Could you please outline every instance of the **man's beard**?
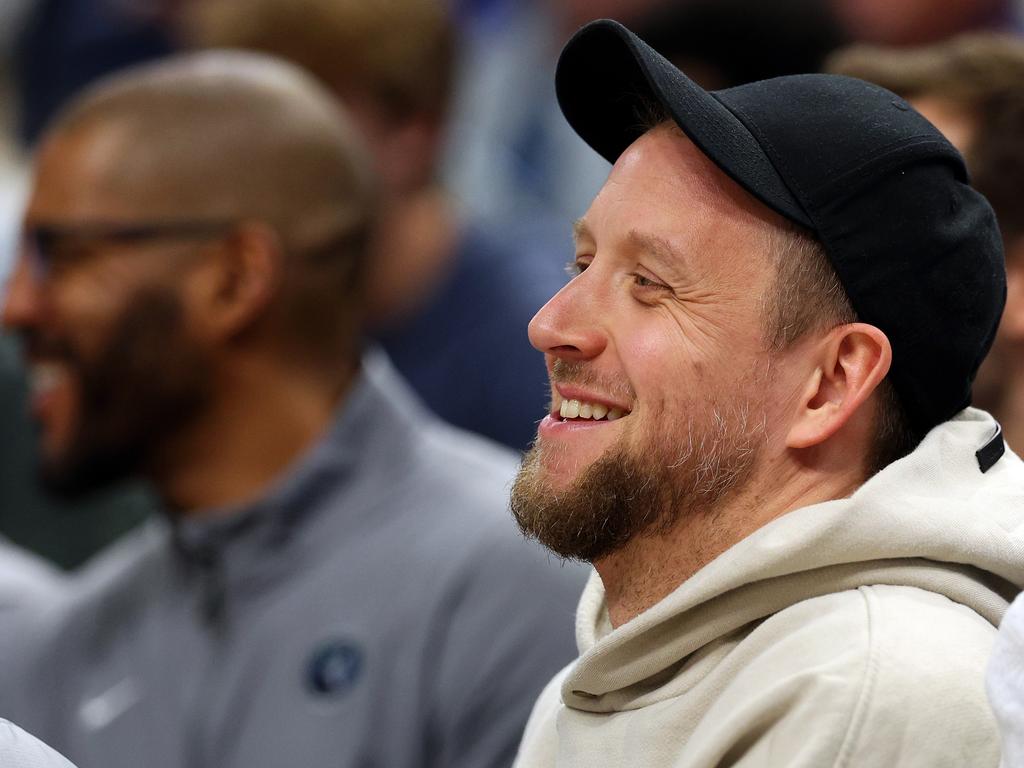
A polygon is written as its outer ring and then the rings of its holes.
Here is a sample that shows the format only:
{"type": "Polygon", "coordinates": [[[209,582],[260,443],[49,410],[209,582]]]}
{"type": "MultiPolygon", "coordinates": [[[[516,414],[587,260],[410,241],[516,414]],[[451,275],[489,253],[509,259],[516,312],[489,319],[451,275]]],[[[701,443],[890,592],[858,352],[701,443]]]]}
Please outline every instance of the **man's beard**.
{"type": "MultiPolygon", "coordinates": [[[[631,445],[625,436],[580,474],[569,487],[553,490],[544,469],[550,458],[546,453],[557,449],[538,440],[525,456],[511,493],[511,508],[522,532],[563,558],[593,562],[617,551],[638,537],[664,534],[683,518],[698,515],[710,517],[752,476],[765,438],[764,409],[752,398],[726,407],[712,402],[687,407],[686,412],[692,414],[682,430],[654,432],[650,429],[631,445]]],[[[662,418],[650,418],[649,423],[671,426],[680,422],[662,418]]]]}
{"type": "Polygon", "coordinates": [[[40,481],[47,490],[61,497],[76,498],[149,470],[167,441],[192,421],[208,401],[211,377],[209,363],[201,349],[187,336],[180,299],[169,290],[154,288],[139,292],[125,308],[99,354],[87,361],[68,341],[56,345],[77,376],[77,417],[69,443],[59,456],[42,459],[39,467],[40,481]]]}

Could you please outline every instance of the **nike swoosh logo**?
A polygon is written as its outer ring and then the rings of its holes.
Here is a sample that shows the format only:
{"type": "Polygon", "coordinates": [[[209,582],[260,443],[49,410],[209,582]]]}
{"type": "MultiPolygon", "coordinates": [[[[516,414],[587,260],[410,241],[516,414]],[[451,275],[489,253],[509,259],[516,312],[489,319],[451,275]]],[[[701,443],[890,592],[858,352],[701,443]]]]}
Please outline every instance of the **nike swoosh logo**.
{"type": "Polygon", "coordinates": [[[139,701],[141,696],[133,678],[125,678],[104,692],[98,695],[85,700],[80,704],[78,711],[79,719],[86,730],[95,731],[106,727],[139,701]]]}

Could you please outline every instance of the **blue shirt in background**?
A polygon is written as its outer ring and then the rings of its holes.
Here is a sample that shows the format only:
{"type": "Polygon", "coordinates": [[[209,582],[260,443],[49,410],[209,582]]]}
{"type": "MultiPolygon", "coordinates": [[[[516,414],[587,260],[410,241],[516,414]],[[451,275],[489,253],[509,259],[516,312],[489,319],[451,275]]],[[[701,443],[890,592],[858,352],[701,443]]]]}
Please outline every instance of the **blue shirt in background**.
{"type": "Polygon", "coordinates": [[[537,423],[546,413],[549,389],[543,355],[530,345],[527,328],[532,317],[567,281],[563,266],[571,257],[570,239],[566,233],[564,254],[553,253],[552,239],[539,234],[504,233],[470,225],[464,230],[448,274],[425,305],[399,325],[377,336],[398,370],[433,411],[452,424],[486,436],[513,448],[525,450],[535,437],[537,423]]]}

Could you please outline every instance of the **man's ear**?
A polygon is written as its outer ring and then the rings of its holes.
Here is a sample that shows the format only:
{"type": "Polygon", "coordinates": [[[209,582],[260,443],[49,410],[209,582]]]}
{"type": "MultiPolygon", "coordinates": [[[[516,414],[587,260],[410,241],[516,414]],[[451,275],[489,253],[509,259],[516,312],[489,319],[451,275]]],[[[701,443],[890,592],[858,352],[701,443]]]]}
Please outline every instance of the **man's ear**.
{"type": "Polygon", "coordinates": [[[892,355],[891,346],[885,334],[875,326],[862,323],[851,323],[834,328],[816,348],[816,357],[797,402],[797,411],[786,440],[787,447],[800,449],[816,446],[828,439],[846,425],[883,379],[890,369],[892,355]]]}
{"type": "Polygon", "coordinates": [[[1000,335],[1007,340],[1018,343],[1024,341],[1024,235],[1007,244],[1006,255],[1007,287],[1007,296],[1006,305],[1000,327],[1000,335]]]}
{"type": "Polygon", "coordinates": [[[201,266],[190,275],[185,284],[193,320],[201,333],[211,341],[221,341],[235,336],[254,324],[262,317],[280,289],[284,267],[284,252],[280,239],[271,227],[259,222],[243,222],[221,239],[207,247],[201,266]]]}

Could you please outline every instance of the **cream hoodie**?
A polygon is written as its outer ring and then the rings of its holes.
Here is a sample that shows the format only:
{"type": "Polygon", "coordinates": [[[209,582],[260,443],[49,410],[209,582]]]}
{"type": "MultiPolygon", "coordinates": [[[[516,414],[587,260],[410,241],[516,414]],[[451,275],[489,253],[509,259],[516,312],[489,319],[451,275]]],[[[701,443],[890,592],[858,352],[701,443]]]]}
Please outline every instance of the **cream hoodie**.
{"type": "Polygon", "coordinates": [[[985,668],[1002,614],[1024,582],[1024,463],[1009,451],[983,474],[975,453],[996,434],[997,424],[982,411],[969,409],[931,431],[916,451],[873,477],[850,497],[791,511],[732,547],[655,606],[616,630],[610,627],[601,580],[595,574],[585,588],[576,618],[580,658],[555,678],[541,694],[525,733],[515,768],[709,768],[713,766],[857,767],[884,768],[999,765],[999,736],[984,693],[985,668]]]}

